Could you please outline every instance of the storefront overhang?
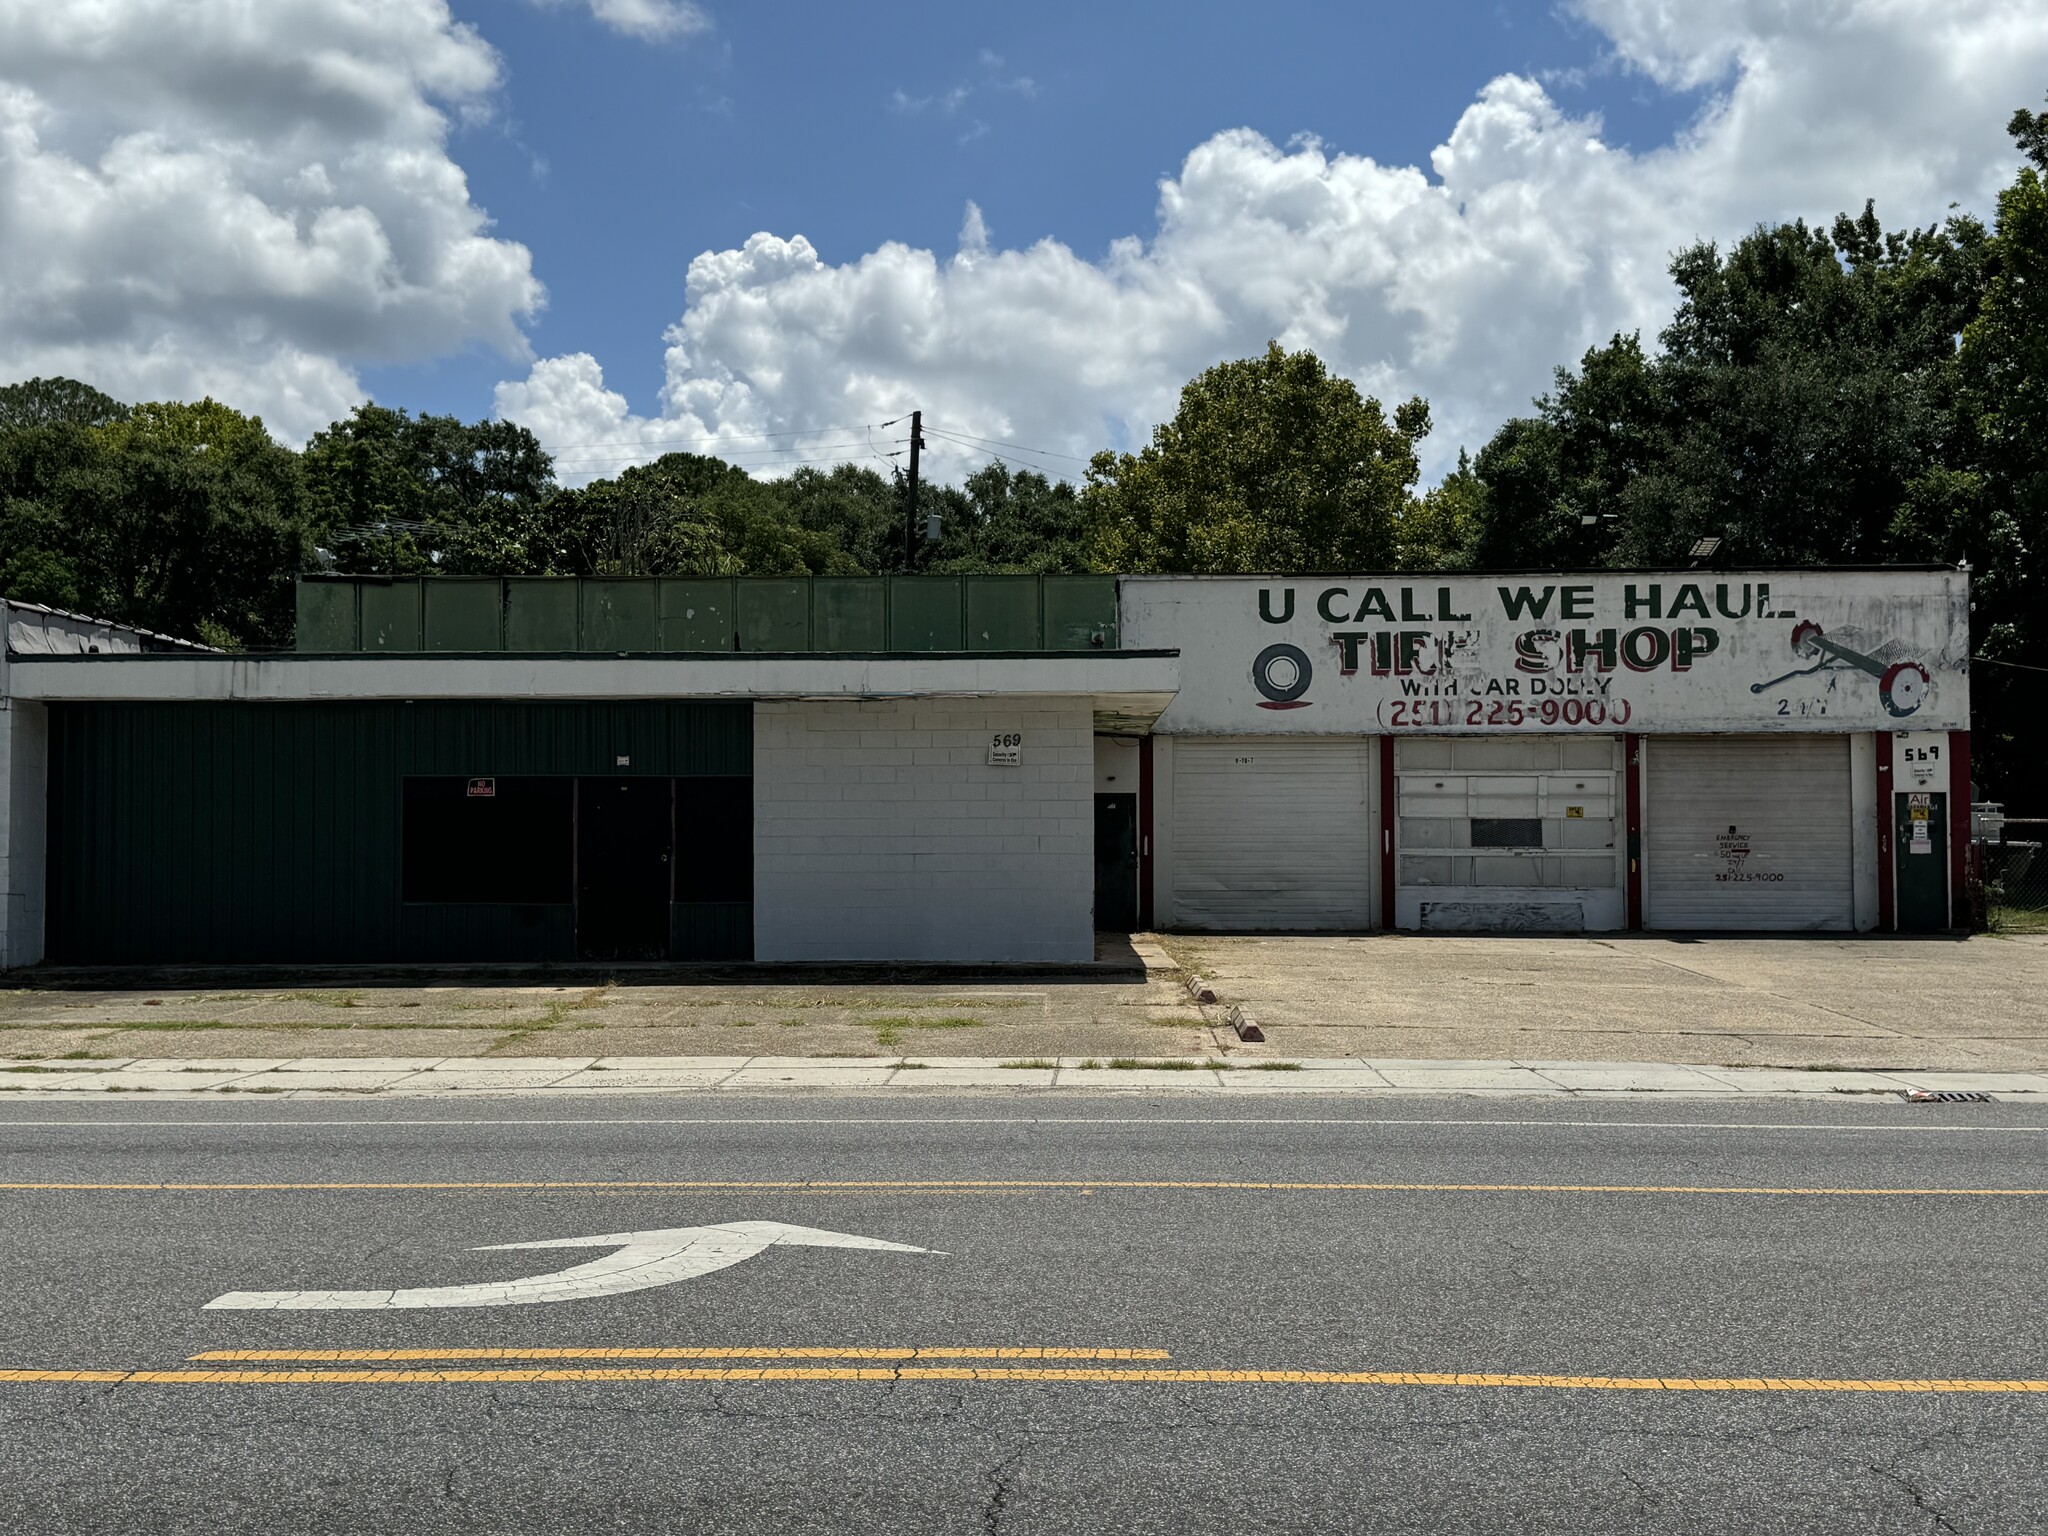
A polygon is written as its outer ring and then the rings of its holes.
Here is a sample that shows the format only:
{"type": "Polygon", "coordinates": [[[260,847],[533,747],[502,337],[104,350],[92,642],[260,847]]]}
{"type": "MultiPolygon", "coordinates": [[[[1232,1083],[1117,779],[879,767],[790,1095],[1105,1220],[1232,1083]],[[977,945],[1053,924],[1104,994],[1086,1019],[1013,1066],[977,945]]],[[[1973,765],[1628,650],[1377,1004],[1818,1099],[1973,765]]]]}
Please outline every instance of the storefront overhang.
{"type": "Polygon", "coordinates": [[[929,698],[1083,698],[1091,700],[1099,730],[1147,731],[1179,690],[1178,650],[1104,651],[929,653],[452,654],[239,656],[211,654],[12,656],[8,682],[14,697],[45,701],[177,701],[306,702],[352,700],[728,699],[845,701],[929,698]]]}

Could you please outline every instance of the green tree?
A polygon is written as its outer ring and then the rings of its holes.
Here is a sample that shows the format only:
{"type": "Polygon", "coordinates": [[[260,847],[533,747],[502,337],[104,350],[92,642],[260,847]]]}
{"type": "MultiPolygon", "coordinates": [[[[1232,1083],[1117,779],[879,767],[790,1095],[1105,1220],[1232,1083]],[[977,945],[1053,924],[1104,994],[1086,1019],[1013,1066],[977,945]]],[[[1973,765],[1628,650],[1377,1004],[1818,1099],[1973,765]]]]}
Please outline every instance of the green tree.
{"type": "Polygon", "coordinates": [[[1487,491],[1466,454],[1461,449],[1457,468],[1421,497],[1411,499],[1398,524],[1394,568],[1405,571],[1428,571],[1463,567],[1472,563],[1487,491]]]}
{"type": "Polygon", "coordinates": [[[150,404],[109,412],[92,398],[98,394],[78,385],[53,397],[86,403],[89,426],[46,412],[31,426],[0,430],[0,581],[7,595],[53,603],[102,617],[221,645],[282,644],[292,625],[292,581],[308,555],[297,456],[271,439],[261,422],[213,401],[150,404]]]}
{"type": "Polygon", "coordinates": [[[303,456],[310,516],[343,570],[464,574],[544,574],[559,565],[564,554],[544,509],[555,488],[551,460],[529,430],[505,421],[462,422],[453,416],[420,415],[367,403],[311,439],[303,456]]]}
{"type": "Polygon", "coordinates": [[[943,517],[940,543],[919,568],[938,573],[1056,574],[1086,570],[1090,546],[1089,518],[1079,491],[1067,481],[1053,481],[1035,470],[1017,470],[1000,460],[992,460],[950,493],[948,506],[938,507],[943,517]]]}
{"type": "Polygon", "coordinates": [[[567,569],[586,574],[768,574],[853,573],[861,568],[828,532],[801,526],[791,518],[783,493],[775,484],[756,481],[743,470],[714,458],[678,452],[554,497],[547,512],[567,553],[567,569]]]}
{"type": "Polygon", "coordinates": [[[1097,531],[1093,561],[1102,570],[1223,573],[1380,569],[1392,564],[1398,544],[1398,523],[1419,472],[1415,446],[1428,429],[1428,407],[1418,397],[1399,406],[1390,423],[1376,400],[1361,397],[1350,381],[1332,376],[1312,352],[1287,353],[1274,342],[1263,356],[1216,365],[1185,386],[1175,418],[1155,429],[1152,443],[1137,454],[1098,453],[1089,470],[1085,497],[1097,531]]]}
{"type": "Polygon", "coordinates": [[[1967,430],[1956,409],[1956,338],[1983,296],[1988,256],[1986,231],[1962,215],[1940,228],[1887,234],[1869,205],[1823,232],[1801,222],[1759,229],[1726,253],[1706,242],[1681,251],[1670,266],[1681,300],[1653,358],[1630,336],[1586,354],[1577,372],[1562,369],[1533,417],[1509,421],[1478,455],[1476,468],[1487,489],[1477,553],[1494,567],[1682,562],[1697,539],[1719,538],[1726,561],[1761,565],[1875,561],[1896,556],[1902,529],[1915,527],[1920,545],[1952,544],[1948,529],[1926,526],[1955,516],[1953,469],[1968,459],[1967,430]]]}
{"type": "Polygon", "coordinates": [[[0,388],[0,432],[63,424],[81,427],[102,426],[127,419],[129,407],[87,384],[64,377],[38,378],[0,388]]]}
{"type": "Polygon", "coordinates": [[[2028,163],[2000,197],[1990,252],[1991,279],[1980,307],[1963,332],[1960,360],[1963,412],[1974,434],[1976,456],[1968,474],[1958,474],[1949,517],[1929,516],[1926,522],[1949,533],[1944,555],[1972,560],[1974,650],[1990,663],[1974,671],[1973,698],[1983,778],[1994,792],[2030,814],[2048,813],[2039,767],[2048,752],[2048,642],[2039,596],[2048,541],[2048,115],[2021,110],[2009,126],[2028,163]]]}

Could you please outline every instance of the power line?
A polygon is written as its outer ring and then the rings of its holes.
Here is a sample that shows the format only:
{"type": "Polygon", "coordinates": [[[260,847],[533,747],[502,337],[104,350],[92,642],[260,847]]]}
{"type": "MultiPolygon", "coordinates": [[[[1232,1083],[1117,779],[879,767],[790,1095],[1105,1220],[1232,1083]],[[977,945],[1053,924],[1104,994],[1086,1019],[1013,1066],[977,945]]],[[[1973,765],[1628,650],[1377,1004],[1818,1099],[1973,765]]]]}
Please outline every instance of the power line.
{"type": "MultiPolygon", "coordinates": [[[[868,424],[846,424],[846,425],[794,430],[773,433],[650,438],[610,441],[569,442],[558,445],[565,449],[617,447],[636,447],[654,443],[712,443],[777,439],[790,437],[813,436],[836,432],[860,432],[868,429],[868,424]]],[[[892,424],[887,422],[873,425],[885,427],[892,424]]]]}
{"type": "Polygon", "coordinates": [[[1069,460],[1085,464],[1092,462],[1091,458],[1050,450],[1040,449],[1013,442],[983,438],[970,434],[948,432],[938,428],[926,427],[927,431],[973,446],[989,446],[1004,447],[1042,456],[1069,460]]]}

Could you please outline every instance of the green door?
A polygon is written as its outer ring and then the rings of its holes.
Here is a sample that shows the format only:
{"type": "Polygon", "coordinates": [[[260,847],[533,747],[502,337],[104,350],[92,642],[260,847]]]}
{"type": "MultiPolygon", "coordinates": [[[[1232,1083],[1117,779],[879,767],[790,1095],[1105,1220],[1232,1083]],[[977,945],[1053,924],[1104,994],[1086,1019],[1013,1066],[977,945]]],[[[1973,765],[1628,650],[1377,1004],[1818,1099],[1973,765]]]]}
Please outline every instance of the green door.
{"type": "Polygon", "coordinates": [[[1946,849],[1947,793],[1914,792],[1895,794],[1894,856],[1897,930],[1904,932],[1942,932],[1950,928],[1949,862],[1946,849]]]}

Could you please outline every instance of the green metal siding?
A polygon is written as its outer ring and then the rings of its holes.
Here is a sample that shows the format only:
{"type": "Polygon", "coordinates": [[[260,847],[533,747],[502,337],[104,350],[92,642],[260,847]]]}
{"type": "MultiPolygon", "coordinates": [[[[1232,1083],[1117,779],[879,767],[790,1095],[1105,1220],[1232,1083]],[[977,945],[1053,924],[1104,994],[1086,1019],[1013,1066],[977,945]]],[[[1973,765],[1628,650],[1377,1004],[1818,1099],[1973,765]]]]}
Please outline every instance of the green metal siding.
{"type": "Polygon", "coordinates": [[[873,652],[887,650],[886,583],[882,577],[813,577],[811,594],[813,643],[820,652],[873,652]]]}
{"type": "MultiPolygon", "coordinates": [[[[440,962],[569,960],[576,954],[572,906],[408,905],[400,901],[400,783],[406,775],[752,775],[751,706],[731,701],[561,703],[57,704],[50,705],[48,953],[53,964],[440,962]]],[[[730,945],[738,921],[728,915],[722,928],[699,923],[685,935],[695,951],[730,945]]]]}
{"type": "Polygon", "coordinates": [[[1034,576],[984,576],[969,579],[966,584],[966,649],[973,651],[1027,651],[1041,649],[1041,580],[1034,576]]]}
{"type": "Polygon", "coordinates": [[[658,649],[658,635],[655,579],[643,578],[589,579],[581,582],[581,628],[578,649],[587,651],[650,652],[658,649]]]}
{"type": "Polygon", "coordinates": [[[419,652],[422,646],[422,582],[416,579],[399,579],[383,582],[365,582],[361,589],[361,629],[363,650],[370,651],[419,652]]]}
{"type": "Polygon", "coordinates": [[[963,649],[963,612],[962,577],[904,577],[891,580],[889,596],[890,649],[902,651],[958,651],[963,649]]]}
{"type": "Polygon", "coordinates": [[[802,651],[810,649],[809,617],[810,583],[802,579],[744,577],[736,579],[739,649],[750,652],[802,651]]]}
{"type": "Polygon", "coordinates": [[[646,652],[721,652],[1032,651],[1117,647],[1117,588],[1114,576],[966,576],[666,578],[544,578],[304,579],[298,587],[299,651],[383,651],[646,652]]]}
{"type": "Polygon", "coordinates": [[[352,652],[360,649],[358,602],[359,587],[357,583],[301,580],[296,589],[296,641],[298,650],[309,652],[352,652]]]}
{"type": "Polygon", "coordinates": [[[506,648],[511,651],[565,653],[577,650],[579,637],[577,583],[555,578],[509,578],[506,582],[506,648]]]}
{"type": "Polygon", "coordinates": [[[503,583],[497,579],[443,578],[424,583],[424,648],[431,652],[484,652],[503,650],[503,583]]]}
{"type": "Polygon", "coordinates": [[[1116,578],[1112,576],[1069,576],[1045,578],[1043,646],[1048,650],[1114,649],[1118,648],[1116,578]]]}
{"type": "Polygon", "coordinates": [[[660,581],[658,599],[662,649],[669,651],[733,651],[736,628],[733,582],[731,578],[668,579],[660,581]]]}

